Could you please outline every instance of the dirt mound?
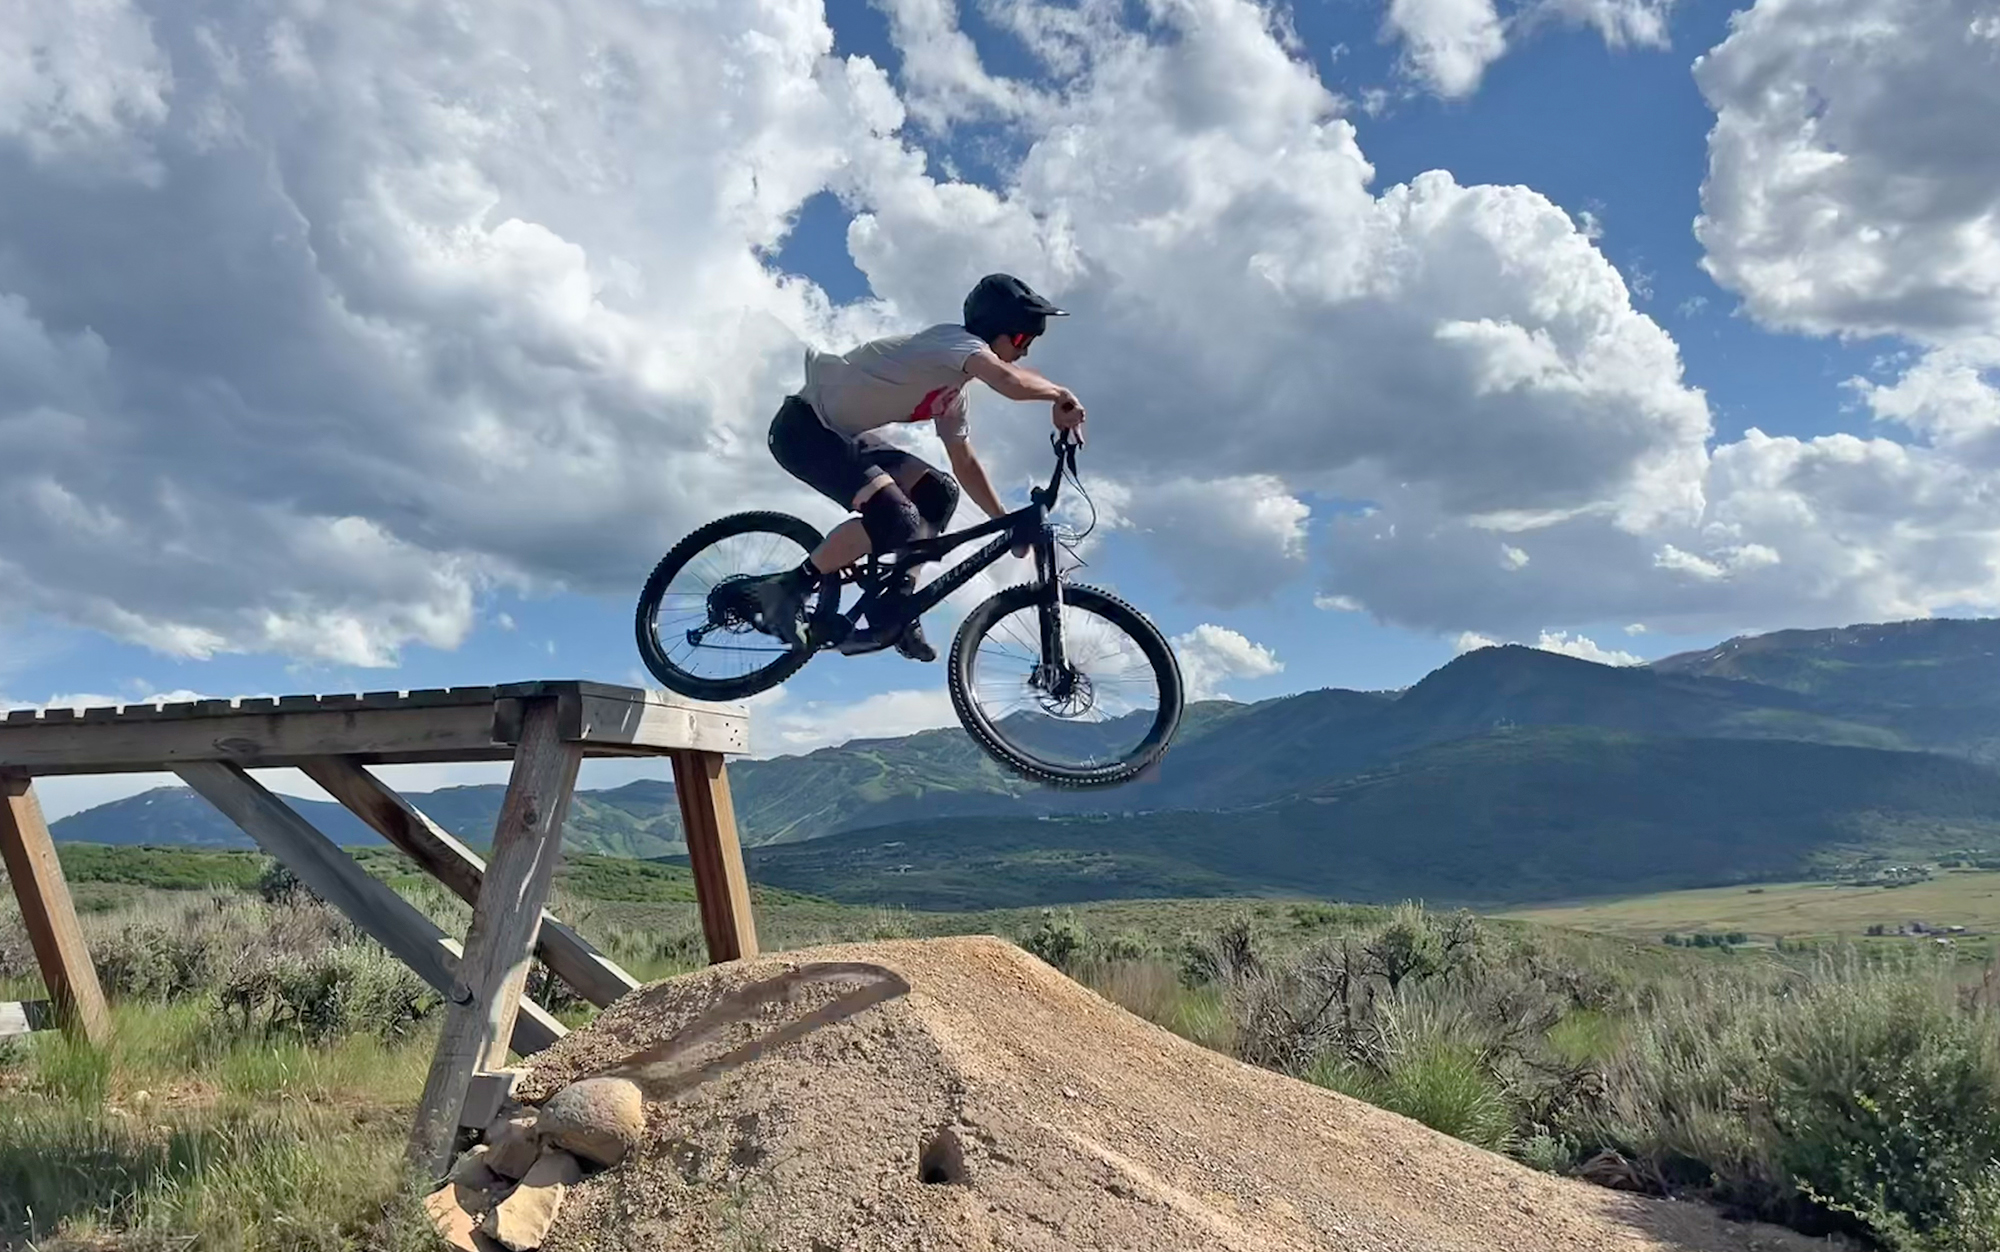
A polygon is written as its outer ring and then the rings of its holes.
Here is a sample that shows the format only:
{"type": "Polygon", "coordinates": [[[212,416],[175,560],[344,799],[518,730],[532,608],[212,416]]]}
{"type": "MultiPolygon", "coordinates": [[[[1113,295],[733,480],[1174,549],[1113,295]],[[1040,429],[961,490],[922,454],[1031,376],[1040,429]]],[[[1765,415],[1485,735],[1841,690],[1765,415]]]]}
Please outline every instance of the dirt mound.
{"type": "Polygon", "coordinates": [[[1771,1228],[1730,1224],[1699,1206],[1649,1200],[1539,1174],[1387,1112],[1214,1054],[1126,1013],[1011,945],[991,938],[824,947],[720,967],[638,990],[537,1058],[519,1094],[536,1103],[572,1080],[620,1067],[648,1091],[646,1134],[622,1166],[586,1179],[566,1197],[544,1252],[679,1248],[861,1252],[872,1249],[1340,1250],[1344,1252],[1798,1252],[1826,1245],[1771,1228]]]}

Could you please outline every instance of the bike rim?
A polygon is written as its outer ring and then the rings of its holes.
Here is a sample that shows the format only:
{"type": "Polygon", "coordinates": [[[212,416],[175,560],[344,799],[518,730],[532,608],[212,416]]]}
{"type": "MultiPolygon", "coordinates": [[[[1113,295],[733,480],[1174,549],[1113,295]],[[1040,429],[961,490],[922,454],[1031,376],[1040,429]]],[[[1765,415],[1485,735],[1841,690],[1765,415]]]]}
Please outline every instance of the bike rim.
{"type": "Polygon", "coordinates": [[[1159,672],[1140,641],[1097,610],[1065,602],[1061,618],[1068,664],[1066,672],[1052,673],[1041,664],[1041,607],[1030,605],[998,617],[982,635],[972,656],[966,694],[988,725],[1018,753],[1055,771],[1086,772],[1119,766],[1143,752],[1153,737],[1166,695],[1159,672]]]}
{"type": "MultiPolygon", "coordinates": [[[[811,552],[796,540],[779,532],[758,530],[726,536],[696,552],[665,585],[651,614],[650,627],[664,661],[683,674],[708,683],[743,679],[791,656],[785,644],[745,623],[718,625],[711,621],[711,596],[724,582],[781,573],[799,566],[811,552]],[[690,632],[697,632],[699,641],[690,638],[690,632]]],[[[811,620],[820,592],[807,596],[803,617],[811,620]]]]}

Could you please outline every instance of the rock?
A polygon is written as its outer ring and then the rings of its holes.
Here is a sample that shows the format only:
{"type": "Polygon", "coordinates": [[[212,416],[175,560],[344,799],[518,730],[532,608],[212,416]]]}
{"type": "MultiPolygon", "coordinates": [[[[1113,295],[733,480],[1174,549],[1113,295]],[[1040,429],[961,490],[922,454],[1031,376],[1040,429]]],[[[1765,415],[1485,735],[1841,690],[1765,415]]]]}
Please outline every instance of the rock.
{"type": "Polygon", "coordinates": [[[452,1182],[484,1189],[492,1186],[496,1176],[487,1161],[492,1151],[489,1145],[482,1143],[473,1147],[458,1158],[449,1175],[452,1182]]]}
{"type": "Polygon", "coordinates": [[[450,1177],[458,1204],[469,1213],[484,1214],[513,1183],[493,1171],[487,1162],[491,1150],[482,1143],[464,1153],[454,1165],[450,1177]]]}
{"type": "Polygon", "coordinates": [[[644,1128],[644,1100],[638,1087],[628,1079],[600,1076],[576,1082],[561,1089],[542,1105],[536,1126],[542,1141],[606,1168],[618,1164],[638,1144],[644,1128]]]}
{"type": "Polygon", "coordinates": [[[546,1147],[515,1190],[486,1214],[479,1229],[512,1252],[526,1252],[539,1246],[553,1224],[566,1189],[581,1180],[581,1167],[576,1158],[563,1150],[546,1147]]]}
{"type": "Polygon", "coordinates": [[[447,1185],[428,1196],[424,1202],[426,1211],[439,1234],[450,1246],[463,1252],[481,1252],[474,1240],[476,1219],[457,1202],[453,1186],[447,1185]]]}
{"type": "Polygon", "coordinates": [[[488,1150],[484,1158],[485,1164],[495,1173],[510,1179],[522,1179],[534,1164],[540,1147],[536,1134],[536,1118],[531,1115],[497,1118],[486,1130],[483,1144],[488,1150]]]}

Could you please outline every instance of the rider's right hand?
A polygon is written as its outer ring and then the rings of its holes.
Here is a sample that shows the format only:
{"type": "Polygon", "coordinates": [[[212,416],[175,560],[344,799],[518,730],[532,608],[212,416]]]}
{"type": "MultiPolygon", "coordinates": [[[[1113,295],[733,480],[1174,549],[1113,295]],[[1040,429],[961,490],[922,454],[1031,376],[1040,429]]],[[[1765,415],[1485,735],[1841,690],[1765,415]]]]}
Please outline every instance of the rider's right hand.
{"type": "Polygon", "coordinates": [[[1084,443],[1083,425],[1086,419],[1086,410],[1074,394],[1065,389],[1052,405],[1052,422],[1058,430],[1073,434],[1078,444],[1084,443]]]}

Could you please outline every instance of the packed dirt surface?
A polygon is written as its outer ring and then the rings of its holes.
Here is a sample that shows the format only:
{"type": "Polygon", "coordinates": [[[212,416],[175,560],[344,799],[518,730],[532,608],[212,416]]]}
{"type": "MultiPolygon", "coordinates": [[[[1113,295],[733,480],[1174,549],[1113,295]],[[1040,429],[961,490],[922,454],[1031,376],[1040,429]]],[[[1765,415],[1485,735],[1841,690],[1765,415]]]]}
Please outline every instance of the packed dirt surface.
{"type": "Polygon", "coordinates": [[[647,1091],[645,1136],[625,1162],[570,1189],[544,1252],[709,1249],[863,1252],[876,1249],[997,1250],[1468,1252],[1797,1252],[1829,1245],[1769,1227],[1731,1224],[1699,1205],[1651,1200],[1537,1173],[1385,1111],[1215,1054],[1133,1016],[999,939],[945,939],[820,948],[723,966],[637,990],[536,1059],[518,1094],[537,1103],[570,1081],[620,1067],[647,1091]]]}

